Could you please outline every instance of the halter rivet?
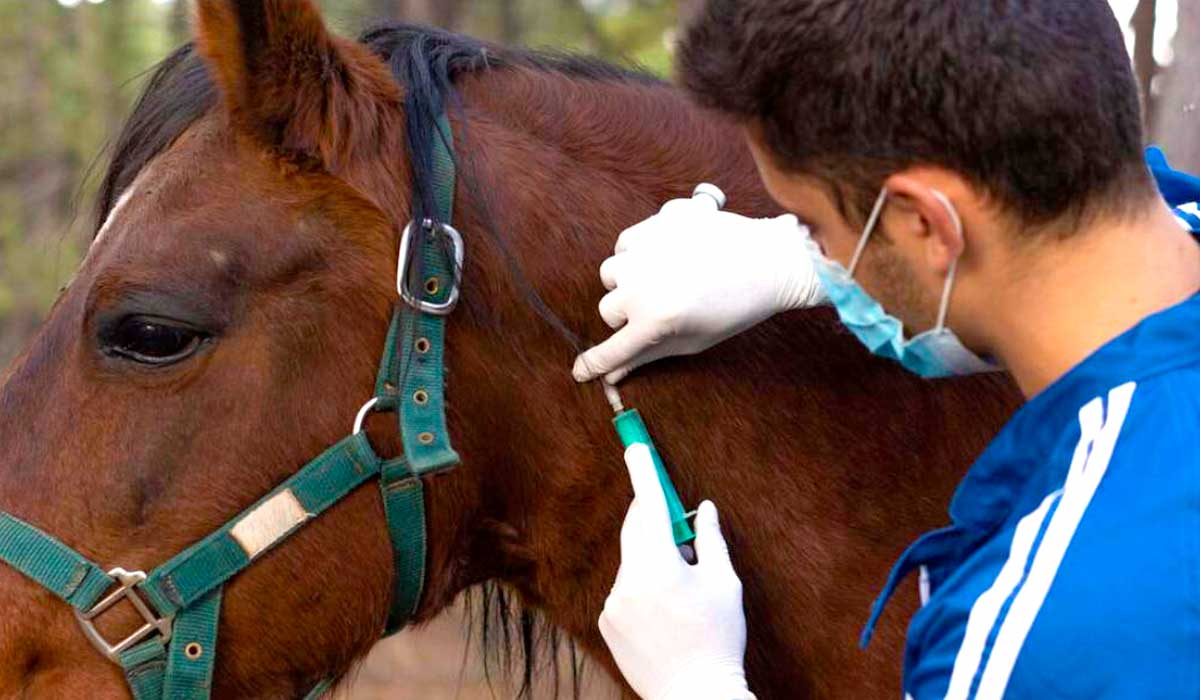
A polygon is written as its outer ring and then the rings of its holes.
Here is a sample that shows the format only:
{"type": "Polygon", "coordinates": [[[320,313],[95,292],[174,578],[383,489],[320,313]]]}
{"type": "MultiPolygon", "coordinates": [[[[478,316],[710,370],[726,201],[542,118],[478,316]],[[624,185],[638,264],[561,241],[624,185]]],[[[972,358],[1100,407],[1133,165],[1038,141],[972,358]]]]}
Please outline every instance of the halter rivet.
{"type": "Polygon", "coordinates": [[[422,406],[427,404],[430,398],[428,392],[423,389],[419,389],[414,392],[412,399],[415,403],[422,406]]]}
{"type": "Polygon", "coordinates": [[[424,287],[427,293],[431,295],[436,295],[440,290],[440,280],[437,276],[426,279],[424,287]]]}
{"type": "Polygon", "coordinates": [[[422,354],[428,353],[431,349],[431,341],[427,338],[422,337],[415,340],[414,347],[417,353],[422,354]]]}
{"type": "Polygon", "coordinates": [[[423,445],[429,445],[433,443],[435,439],[434,434],[430,432],[423,432],[418,435],[418,441],[423,445]]]}
{"type": "Polygon", "coordinates": [[[184,654],[187,659],[194,661],[199,659],[203,654],[203,647],[198,643],[192,642],[185,645],[184,654]]]}

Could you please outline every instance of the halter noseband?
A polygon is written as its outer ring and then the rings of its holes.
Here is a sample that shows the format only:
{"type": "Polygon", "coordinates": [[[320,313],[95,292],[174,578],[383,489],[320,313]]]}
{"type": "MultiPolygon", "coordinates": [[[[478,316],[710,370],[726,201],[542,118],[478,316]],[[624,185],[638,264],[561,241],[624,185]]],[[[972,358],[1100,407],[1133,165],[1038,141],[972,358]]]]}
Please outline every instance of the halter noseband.
{"type": "MultiPolygon", "coordinates": [[[[450,469],[460,461],[450,444],[445,422],[444,363],[445,317],[458,301],[464,242],[451,225],[456,177],[450,123],[444,111],[437,117],[432,163],[437,219],[408,224],[402,235],[397,279],[402,301],[394,310],[373,396],[358,414],[354,430],[238,516],[149,573],[115,568],[106,571],[67,545],[31,525],[0,511],[0,558],[72,606],[86,638],[105,656],[122,667],[135,700],[202,699],[210,697],[222,592],[226,582],[368,480],[378,479],[393,552],[394,584],[385,637],[403,628],[418,609],[425,578],[426,530],[422,477],[450,469]],[[378,456],[361,429],[368,412],[397,413],[405,455],[388,461],[378,456]],[[145,623],[125,639],[112,643],[98,631],[95,620],[121,601],[129,601],[145,623]],[[423,279],[414,292],[409,269],[420,270],[423,279]],[[421,255],[418,266],[409,265],[413,254],[421,255]]],[[[316,698],[329,688],[332,681],[322,681],[307,697],[316,698]]]]}

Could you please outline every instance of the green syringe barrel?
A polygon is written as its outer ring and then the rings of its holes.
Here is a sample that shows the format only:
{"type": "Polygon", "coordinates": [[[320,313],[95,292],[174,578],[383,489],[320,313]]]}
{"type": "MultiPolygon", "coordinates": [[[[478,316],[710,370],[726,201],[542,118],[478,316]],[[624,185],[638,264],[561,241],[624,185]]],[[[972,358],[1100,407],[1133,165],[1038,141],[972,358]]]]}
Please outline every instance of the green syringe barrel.
{"type": "Polygon", "coordinates": [[[686,512],[675,488],[667,472],[661,457],[651,438],[644,422],[637,409],[620,412],[612,421],[620,439],[626,448],[642,443],[648,447],[653,460],[661,487],[665,495],[671,521],[673,534],[676,546],[684,545],[695,539],[695,534],[687,521],[686,512]]]}

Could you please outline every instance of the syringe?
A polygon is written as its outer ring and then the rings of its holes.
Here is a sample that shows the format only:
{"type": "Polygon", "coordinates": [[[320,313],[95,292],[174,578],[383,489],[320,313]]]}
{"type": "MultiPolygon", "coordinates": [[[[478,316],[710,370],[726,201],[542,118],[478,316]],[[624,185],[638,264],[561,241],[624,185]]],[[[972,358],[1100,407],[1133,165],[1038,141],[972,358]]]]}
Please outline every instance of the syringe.
{"type": "MultiPolygon", "coordinates": [[[[626,410],[619,392],[613,385],[603,382],[605,395],[615,414],[613,422],[619,437],[626,449],[636,444],[647,446],[654,463],[660,484],[665,496],[669,512],[674,540],[682,556],[690,563],[695,563],[696,557],[692,543],[696,536],[688,521],[693,514],[686,511],[665,467],[664,463],[639,412],[635,409],[626,410]]],[[[726,195],[716,186],[709,184],[701,184],[694,191],[692,200],[711,202],[715,210],[722,210],[726,203],[726,195]]]]}

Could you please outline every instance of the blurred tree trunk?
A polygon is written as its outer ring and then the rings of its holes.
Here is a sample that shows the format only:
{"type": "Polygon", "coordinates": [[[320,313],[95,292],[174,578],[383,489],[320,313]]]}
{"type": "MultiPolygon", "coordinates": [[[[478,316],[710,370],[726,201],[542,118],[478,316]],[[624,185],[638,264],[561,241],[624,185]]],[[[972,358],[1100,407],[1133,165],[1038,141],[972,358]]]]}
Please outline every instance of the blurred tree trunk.
{"type": "Polygon", "coordinates": [[[170,9],[167,20],[168,32],[171,46],[179,46],[191,39],[189,23],[189,3],[182,0],[174,0],[170,9]]]}
{"type": "Polygon", "coordinates": [[[439,26],[451,29],[458,29],[461,25],[464,19],[466,3],[462,0],[425,0],[436,6],[435,20],[439,26]]]}
{"type": "Polygon", "coordinates": [[[621,58],[617,49],[601,28],[595,17],[580,0],[561,0],[563,6],[567,11],[576,15],[580,20],[585,38],[588,42],[590,51],[610,60],[621,58]]]}
{"type": "Polygon", "coordinates": [[[101,26],[101,42],[98,48],[103,75],[103,101],[107,110],[104,128],[106,133],[114,133],[123,122],[128,104],[122,92],[122,85],[135,74],[130,69],[129,54],[131,50],[131,5],[134,0],[108,0],[104,3],[90,8],[97,15],[96,20],[101,26]]]}
{"type": "Polygon", "coordinates": [[[1179,3],[1178,31],[1173,42],[1174,60],[1163,77],[1163,89],[1158,108],[1155,133],[1157,141],[1161,144],[1175,167],[1200,174],[1200,0],[1184,0],[1179,3]]]}
{"type": "Polygon", "coordinates": [[[406,0],[369,0],[367,3],[367,16],[372,19],[408,19],[407,14],[407,4],[406,0]]]}
{"type": "Polygon", "coordinates": [[[705,0],[678,0],[680,27],[685,26],[690,22],[692,18],[696,16],[705,4],[705,0]]]}
{"type": "Polygon", "coordinates": [[[21,90],[25,97],[17,122],[23,122],[24,144],[19,175],[22,188],[19,204],[19,223],[28,238],[47,235],[56,228],[59,199],[67,180],[69,163],[65,162],[53,115],[53,84],[46,72],[50,65],[51,52],[55,41],[55,27],[48,16],[55,8],[32,6],[33,18],[21,33],[16,34],[24,49],[26,69],[21,90]]]}
{"type": "Polygon", "coordinates": [[[517,0],[500,0],[499,6],[500,18],[500,41],[506,45],[516,45],[521,43],[524,32],[517,0]]]}
{"type": "Polygon", "coordinates": [[[1157,0],[1140,0],[1130,21],[1134,36],[1133,62],[1140,88],[1144,123],[1148,128],[1155,124],[1156,106],[1156,98],[1152,90],[1153,81],[1160,69],[1154,57],[1154,43],[1157,20],[1156,12],[1157,0]]]}
{"type": "Polygon", "coordinates": [[[465,2],[461,0],[394,0],[399,17],[416,22],[431,24],[453,30],[460,28],[464,16],[465,2]]]}

